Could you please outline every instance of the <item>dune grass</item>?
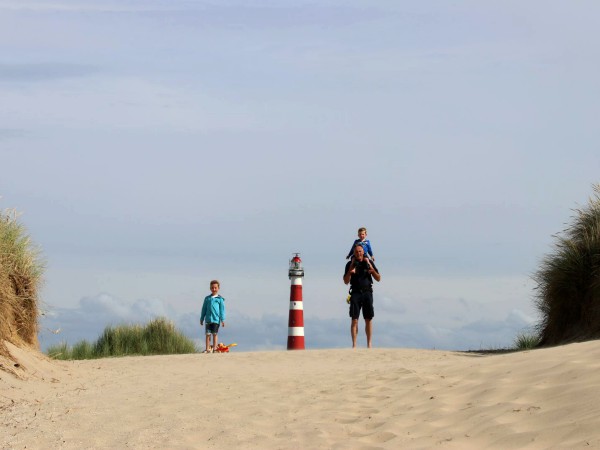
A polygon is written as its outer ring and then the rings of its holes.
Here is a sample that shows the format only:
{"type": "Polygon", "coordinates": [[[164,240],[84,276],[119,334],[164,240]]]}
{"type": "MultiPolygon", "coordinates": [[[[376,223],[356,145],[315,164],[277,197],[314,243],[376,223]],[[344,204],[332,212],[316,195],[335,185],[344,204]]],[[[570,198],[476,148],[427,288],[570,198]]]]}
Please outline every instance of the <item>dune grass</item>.
{"type": "Polygon", "coordinates": [[[594,185],[594,194],[586,207],[575,210],[573,221],[561,235],[557,235],[553,252],[546,256],[534,277],[537,284],[536,305],[542,316],[538,329],[541,345],[558,345],[578,341],[600,338],[600,185],[594,185]]]}
{"type": "Polygon", "coordinates": [[[0,354],[9,356],[3,342],[7,341],[17,345],[27,344],[36,347],[38,346],[37,334],[38,328],[38,293],[41,285],[44,266],[39,248],[33,244],[24,227],[18,220],[19,214],[13,209],[0,210],[0,354]]]}
{"type": "Polygon", "coordinates": [[[514,342],[514,347],[516,351],[520,351],[533,349],[537,347],[539,343],[540,339],[539,335],[534,332],[524,332],[517,335],[514,342]]]}
{"type": "Polygon", "coordinates": [[[71,347],[64,343],[49,348],[46,353],[53,359],[68,360],[95,359],[109,357],[140,355],[141,356],[149,355],[194,353],[198,351],[193,341],[188,338],[176,329],[173,323],[168,321],[164,318],[157,318],[144,325],[122,325],[114,327],[108,326],[94,344],[84,340],[77,343],[71,347]]]}

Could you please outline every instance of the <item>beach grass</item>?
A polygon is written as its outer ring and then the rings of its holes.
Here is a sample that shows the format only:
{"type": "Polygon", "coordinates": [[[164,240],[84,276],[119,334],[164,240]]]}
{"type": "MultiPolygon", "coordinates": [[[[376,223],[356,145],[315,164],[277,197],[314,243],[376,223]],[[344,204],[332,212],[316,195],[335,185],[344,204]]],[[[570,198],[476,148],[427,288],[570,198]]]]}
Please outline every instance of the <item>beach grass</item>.
{"type": "Polygon", "coordinates": [[[541,346],[558,345],[573,342],[600,338],[600,251],[600,185],[594,185],[594,193],[587,206],[576,210],[571,224],[560,234],[555,236],[556,240],[553,251],[544,258],[534,278],[537,283],[536,305],[541,314],[541,322],[538,328],[541,346]]]}
{"type": "Polygon", "coordinates": [[[97,340],[93,343],[83,340],[71,346],[64,343],[48,348],[47,353],[52,359],[69,360],[95,359],[107,357],[160,355],[194,353],[198,351],[194,342],[176,329],[173,323],[164,318],[157,318],[144,325],[130,325],[108,326],[97,340]]]}
{"type": "Polygon", "coordinates": [[[44,266],[40,249],[32,241],[27,233],[25,228],[18,220],[19,214],[13,209],[0,210],[0,354],[7,355],[7,351],[3,343],[5,340],[19,346],[24,344],[36,347],[38,343],[37,337],[38,325],[38,296],[41,285],[44,266]]]}
{"type": "Polygon", "coordinates": [[[515,350],[519,351],[528,350],[536,348],[539,344],[540,338],[538,334],[534,332],[524,332],[517,335],[514,342],[515,350]]]}

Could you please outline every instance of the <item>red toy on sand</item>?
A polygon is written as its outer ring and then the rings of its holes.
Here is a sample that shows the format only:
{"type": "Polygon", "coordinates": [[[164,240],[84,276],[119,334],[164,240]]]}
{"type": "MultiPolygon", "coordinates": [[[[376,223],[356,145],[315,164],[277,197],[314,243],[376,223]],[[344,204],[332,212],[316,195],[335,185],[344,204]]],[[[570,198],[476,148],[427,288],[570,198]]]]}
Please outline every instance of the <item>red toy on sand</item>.
{"type": "Polygon", "coordinates": [[[237,346],[236,342],[228,345],[225,345],[221,343],[219,343],[215,349],[214,347],[214,352],[223,353],[229,352],[229,348],[232,347],[237,346]]]}

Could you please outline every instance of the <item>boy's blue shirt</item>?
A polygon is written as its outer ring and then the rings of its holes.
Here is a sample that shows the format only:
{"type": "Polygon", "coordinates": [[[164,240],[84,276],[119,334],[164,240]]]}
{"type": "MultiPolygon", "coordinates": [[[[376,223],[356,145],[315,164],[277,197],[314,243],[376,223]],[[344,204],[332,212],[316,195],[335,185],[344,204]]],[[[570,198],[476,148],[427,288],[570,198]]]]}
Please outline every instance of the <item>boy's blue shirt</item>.
{"type": "Polygon", "coordinates": [[[224,303],[225,299],[219,295],[213,297],[211,294],[205,297],[203,304],[200,321],[208,323],[220,323],[225,321],[226,314],[225,313],[225,307],[224,303]]]}
{"type": "Polygon", "coordinates": [[[373,255],[373,254],[370,242],[367,238],[363,241],[359,240],[361,239],[356,239],[353,244],[347,256],[348,257],[352,256],[354,251],[354,247],[358,244],[360,244],[363,248],[366,256],[368,254],[372,259],[373,255]]]}

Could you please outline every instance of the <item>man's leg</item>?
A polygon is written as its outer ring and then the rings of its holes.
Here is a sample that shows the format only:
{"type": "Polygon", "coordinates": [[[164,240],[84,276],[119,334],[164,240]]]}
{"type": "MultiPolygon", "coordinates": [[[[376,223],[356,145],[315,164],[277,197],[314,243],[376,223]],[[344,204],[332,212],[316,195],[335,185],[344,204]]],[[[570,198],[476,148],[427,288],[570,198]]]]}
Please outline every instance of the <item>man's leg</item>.
{"type": "Polygon", "coordinates": [[[367,347],[370,348],[372,347],[371,341],[372,333],[372,319],[366,320],[365,318],[365,330],[367,341],[367,347]]]}
{"type": "Polygon", "coordinates": [[[357,339],[358,331],[358,319],[352,319],[351,324],[351,330],[352,344],[352,348],[356,348],[357,339]]]}

